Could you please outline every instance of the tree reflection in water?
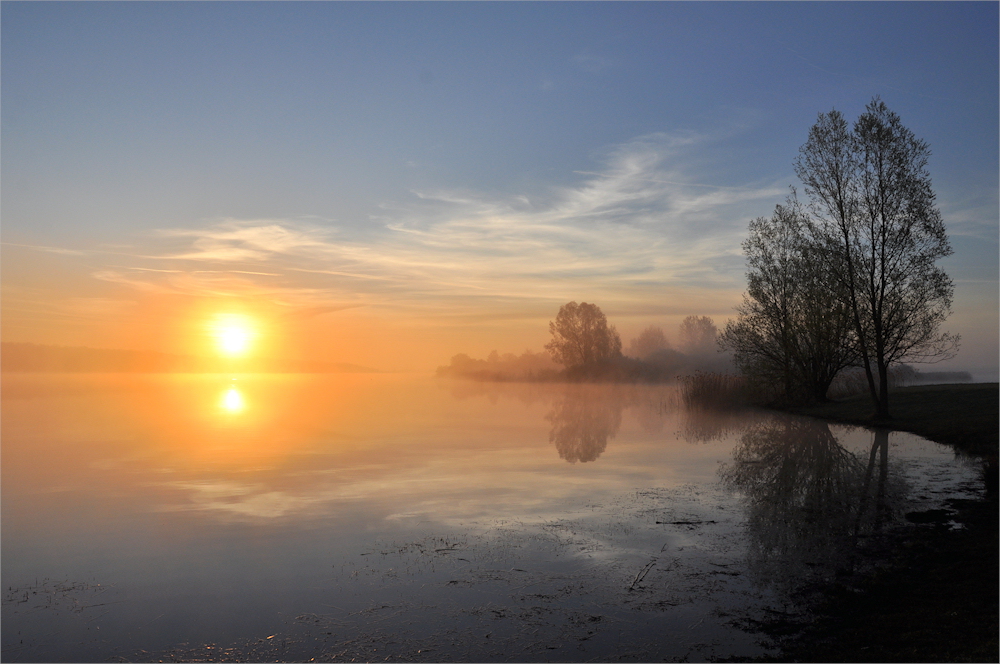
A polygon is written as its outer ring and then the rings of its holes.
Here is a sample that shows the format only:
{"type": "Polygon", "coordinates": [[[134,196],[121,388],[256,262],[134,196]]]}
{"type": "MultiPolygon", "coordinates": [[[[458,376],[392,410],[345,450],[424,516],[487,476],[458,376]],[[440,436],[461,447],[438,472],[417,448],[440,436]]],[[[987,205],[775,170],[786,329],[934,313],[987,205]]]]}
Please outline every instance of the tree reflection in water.
{"type": "Polygon", "coordinates": [[[719,408],[696,406],[684,406],[682,413],[682,427],[681,434],[686,441],[693,443],[704,443],[717,440],[746,427],[761,416],[759,412],[745,409],[719,408]]]}
{"type": "Polygon", "coordinates": [[[623,412],[628,409],[643,432],[654,436],[663,434],[665,423],[669,422],[680,406],[679,396],[674,386],[651,385],[556,384],[541,382],[529,383],[477,381],[450,381],[438,383],[457,400],[485,398],[495,405],[502,399],[515,399],[529,407],[539,404],[548,404],[548,411],[544,419],[551,423],[549,441],[555,444],[560,457],[571,463],[595,461],[606,450],[608,441],[615,438],[622,424],[623,412]]]}
{"type": "Polygon", "coordinates": [[[761,584],[791,587],[804,581],[828,578],[837,571],[853,568],[859,542],[881,530],[906,489],[900,480],[889,475],[887,430],[877,431],[867,459],[843,448],[825,422],[794,418],[779,418],[755,425],[745,431],[733,453],[733,462],[720,469],[721,478],[727,486],[742,493],[746,500],[747,517],[746,526],[750,569],[761,584]]]}
{"type": "Polygon", "coordinates": [[[622,423],[622,412],[626,404],[620,391],[591,390],[584,386],[566,391],[555,402],[545,418],[552,424],[549,436],[550,442],[554,443],[561,458],[571,463],[595,461],[605,450],[608,440],[615,437],[622,423]]]}

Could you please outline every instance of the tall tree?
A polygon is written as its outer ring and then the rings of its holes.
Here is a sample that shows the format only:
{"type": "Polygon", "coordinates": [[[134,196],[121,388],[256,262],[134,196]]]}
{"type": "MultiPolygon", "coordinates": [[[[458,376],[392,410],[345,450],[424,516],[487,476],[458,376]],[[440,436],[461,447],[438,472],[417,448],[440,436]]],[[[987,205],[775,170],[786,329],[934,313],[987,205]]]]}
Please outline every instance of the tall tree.
{"type": "Polygon", "coordinates": [[[877,96],[849,130],[846,120],[835,110],[819,116],[794,166],[810,200],[808,234],[825,263],[834,290],[851,312],[858,351],[878,417],[889,417],[888,368],[901,361],[931,361],[952,356],[959,338],[940,331],[940,326],[950,313],[953,285],[947,274],[934,263],[952,252],[935,199],[927,167],[930,151],[926,142],[917,138],[877,96]]]}
{"type": "Polygon", "coordinates": [[[568,368],[592,364],[621,356],[621,340],[614,326],[607,323],[607,318],[597,305],[584,302],[578,304],[574,301],[566,304],[561,307],[554,321],[550,322],[549,328],[553,338],[545,347],[551,353],[553,360],[568,368]]]}
{"type": "Polygon", "coordinates": [[[781,389],[785,401],[813,400],[822,402],[836,374],[855,360],[849,311],[830,289],[822,260],[804,239],[802,232],[806,222],[796,200],[792,197],[786,205],[778,205],[770,218],[761,217],[750,222],[748,238],[742,244],[747,263],[747,289],[741,305],[737,307],[738,319],[729,322],[720,337],[720,346],[734,351],[734,360],[740,371],[767,389],[781,389]]]}

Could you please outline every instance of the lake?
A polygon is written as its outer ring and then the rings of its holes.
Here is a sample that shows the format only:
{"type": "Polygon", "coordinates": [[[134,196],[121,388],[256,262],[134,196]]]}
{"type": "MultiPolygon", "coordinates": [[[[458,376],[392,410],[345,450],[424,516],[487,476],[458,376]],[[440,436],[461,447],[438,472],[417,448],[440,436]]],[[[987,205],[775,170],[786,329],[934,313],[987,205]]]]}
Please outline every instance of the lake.
{"type": "Polygon", "coordinates": [[[2,375],[2,644],[4,661],[265,660],[473,661],[700,660],[767,652],[761,636],[746,629],[763,617],[806,611],[817,583],[865,571],[881,533],[906,524],[906,513],[940,507],[945,499],[980,494],[977,472],[946,448],[907,433],[877,432],[762,412],[722,413],[685,408],[676,387],[474,383],[395,374],[285,375],[2,375]]]}

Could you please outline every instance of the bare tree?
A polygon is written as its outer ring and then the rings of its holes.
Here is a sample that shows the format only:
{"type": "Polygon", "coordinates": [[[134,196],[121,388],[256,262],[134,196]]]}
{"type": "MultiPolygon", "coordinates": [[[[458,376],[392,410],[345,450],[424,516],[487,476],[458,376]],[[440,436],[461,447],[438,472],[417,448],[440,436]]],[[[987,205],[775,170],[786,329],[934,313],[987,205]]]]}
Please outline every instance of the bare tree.
{"type": "Polygon", "coordinates": [[[819,116],[794,166],[810,200],[809,236],[824,262],[833,289],[851,313],[857,348],[878,417],[888,418],[888,368],[901,361],[933,361],[953,356],[959,337],[940,332],[940,325],[950,313],[953,286],[950,278],[934,262],[952,253],[932,189],[927,164],[930,151],[926,142],[919,139],[876,96],[849,131],[846,120],[835,110],[819,116]]]}
{"type": "Polygon", "coordinates": [[[666,340],[663,330],[657,326],[651,325],[644,330],[634,339],[630,342],[629,351],[629,355],[638,359],[646,359],[656,352],[670,348],[670,344],[666,340]]]}
{"type": "Polygon", "coordinates": [[[584,302],[579,304],[574,301],[561,306],[556,318],[548,325],[553,338],[545,347],[551,353],[553,360],[568,368],[587,365],[619,357],[621,353],[621,340],[613,325],[608,325],[606,317],[597,305],[584,302]]]}
{"type": "Polygon", "coordinates": [[[832,381],[840,370],[853,363],[856,355],[853,348],[850,313],[830,289],[823,262],[802,235],[806,220],[793,197],[786,205],[778,205],[770,218],[761,217],[750,222],[748,238],[742,244],[747,263],[747,289],[741,305],[737,307],[738,318],[728,323],[719,340],[721,348],[733,350],[736,367],[767,391],[781,390],[786,401],[812,400],[823,401],[832,381]]]}

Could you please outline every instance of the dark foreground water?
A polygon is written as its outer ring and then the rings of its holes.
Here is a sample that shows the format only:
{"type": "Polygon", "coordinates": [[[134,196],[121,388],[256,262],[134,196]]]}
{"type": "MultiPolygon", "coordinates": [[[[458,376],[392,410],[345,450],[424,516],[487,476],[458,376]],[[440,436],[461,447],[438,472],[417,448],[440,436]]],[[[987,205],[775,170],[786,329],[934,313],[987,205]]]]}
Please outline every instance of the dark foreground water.
{"type": "Polygon", "coordinates": [[[395,375],[279,376],[51,376],[7,374],[2,385],[2,653],[4,661],[88,661],[169,659],[490,661],[697,660],[764,653],[767,645],[746,628],[761,617],[805,611],[814,584],[871,564],[864,551],[911,512],[939,507],[944,499],[978,492],[975,474],[947,449],[909,434],[875,432],[762,413],[723,414],[684,409],[673,387],[486,385],[395,375]]]}

